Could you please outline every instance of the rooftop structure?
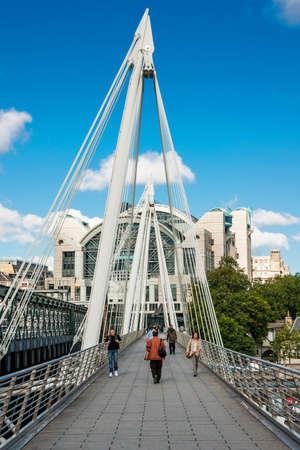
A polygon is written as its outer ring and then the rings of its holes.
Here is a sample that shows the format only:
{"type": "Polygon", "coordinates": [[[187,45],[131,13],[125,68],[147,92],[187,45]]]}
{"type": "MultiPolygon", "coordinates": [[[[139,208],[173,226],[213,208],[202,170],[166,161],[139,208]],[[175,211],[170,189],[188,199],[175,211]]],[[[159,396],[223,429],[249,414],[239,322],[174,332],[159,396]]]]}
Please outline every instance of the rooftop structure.
{"type": "Polygon", "coordinates": [[[271,250],[270,256],[252,256],[252,266],[253,280],[263,283],[274,278],[283,276],[290,275],[290,271],[289,266],[285,264],[282,258],[279,250],[271,250]]]}

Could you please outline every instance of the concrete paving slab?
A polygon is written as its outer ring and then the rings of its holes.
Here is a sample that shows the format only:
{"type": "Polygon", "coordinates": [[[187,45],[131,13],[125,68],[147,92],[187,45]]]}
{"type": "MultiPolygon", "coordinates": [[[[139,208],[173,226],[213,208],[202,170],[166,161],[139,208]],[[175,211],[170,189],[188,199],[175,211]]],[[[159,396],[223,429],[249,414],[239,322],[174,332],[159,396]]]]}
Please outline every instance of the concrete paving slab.
{"type": "Polygon", "coordinates": [[[164,363],[162,382],[157,385],[153,384],[148,362],[143,361],[145,344],[142,338],[120,356],[120,377],[109,379],[107,373],[100,374],[81,396],[67,408],[26,446],[27,450],[61,449],[112,450],[126,449],[177,450],[203,449],[207,450],[232,449],[247,450],[283,450],[287,448],[279,439],[253,417],[241,404],[240,398],[202,365],[198,376],[194,379],[190,362],[184,356],[182,349],[178,348],[176,357],[167,357],[164,363]]]}

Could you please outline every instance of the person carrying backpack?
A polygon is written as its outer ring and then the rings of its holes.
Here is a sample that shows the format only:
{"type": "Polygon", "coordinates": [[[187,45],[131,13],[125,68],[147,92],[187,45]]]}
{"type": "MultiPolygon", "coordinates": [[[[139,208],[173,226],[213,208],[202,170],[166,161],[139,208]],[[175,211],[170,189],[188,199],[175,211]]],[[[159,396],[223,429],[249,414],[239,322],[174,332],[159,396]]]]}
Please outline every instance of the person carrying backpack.
{"type": "Polygon", "coordinates": [[[154,384],[158,384],[160,382],[162,369],[163,361],[166,355],[166,347],[162,339],[159,338],[157,328],[153,332],[153,338],[146,343],[147,360],[150,360],[150,367],[152,374],[154,384]]]}

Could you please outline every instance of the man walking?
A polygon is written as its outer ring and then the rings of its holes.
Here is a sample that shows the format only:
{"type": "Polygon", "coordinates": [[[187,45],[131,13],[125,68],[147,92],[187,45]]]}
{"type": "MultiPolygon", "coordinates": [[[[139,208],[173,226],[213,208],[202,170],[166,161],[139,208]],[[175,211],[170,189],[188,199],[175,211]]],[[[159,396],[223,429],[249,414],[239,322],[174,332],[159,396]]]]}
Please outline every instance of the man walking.
{"type": "Polygon", "coordinates": [[[170,354],[174,354],[175,356],[175,345],[177,340],[177,336],[176,331],[173,327],[173,325],[170,325],[170,326],[167,333],[167,340],[169,343],[169,348],[170,354]]]}
{"type": "Polygon", "coordinates": [[[110,371],[109,376],[112,377],[113,375],[113,370],[115,376],[118,376],[118,353],[120,346],[119,344],[122,342],[120,336],[115,334],[115,331],[112,327],[110,330],[110,334],[106,337],[105,342],[108,346],[109,365],[109,369],[110,371]]]}
{"type": "Polygon", "coordinates": [[[154,384],[160,383],[163,362],[164,356],[160,356],[159,352],[161,348],[161,350],[165,350],[165,345],[162,339],[159,338],[157,329],[153,329],[153,338],[149,341],[148,341],[146,345],[146,349],[148,353],[147,359],[150,360],[150,367],[152,374],[154,384]]]}

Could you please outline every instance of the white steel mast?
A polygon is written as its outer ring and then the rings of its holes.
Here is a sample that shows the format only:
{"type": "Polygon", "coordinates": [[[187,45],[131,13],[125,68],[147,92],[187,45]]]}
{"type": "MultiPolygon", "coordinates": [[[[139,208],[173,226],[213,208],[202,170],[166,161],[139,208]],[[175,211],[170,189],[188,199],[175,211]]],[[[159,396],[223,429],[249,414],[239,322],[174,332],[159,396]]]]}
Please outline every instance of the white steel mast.
{"type": "Polygon", "coordinates": [[[134,114],[137,109],[137,102],[141,103],[143,76],[149,72],[153,71],[152,55],[154,48],[150,20],[147,9],[137,29],[135,36],[137,41],[130,59],[130,63],[132,67],[132,72],[129,83],[115,154],[111,179],[106,204],[106,208],[101,231],[101,236],[99,244],[91,294],[87,318],[87,323],[83,337],[82,348],[84,349],[97,344],[99,339],[111,268],[111,262],[112,260],[123,193],[126,177],[132,139],[134,129],[134,114]]]}

